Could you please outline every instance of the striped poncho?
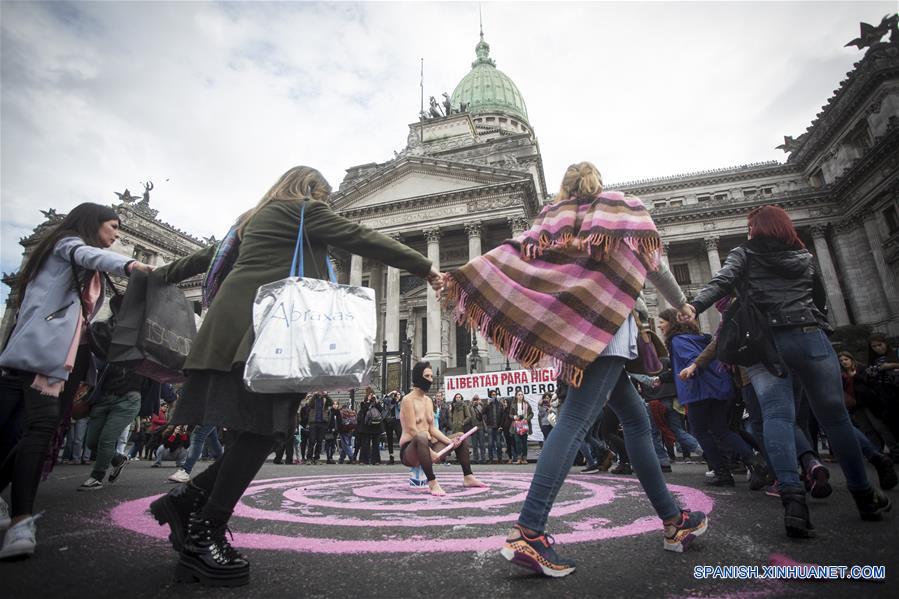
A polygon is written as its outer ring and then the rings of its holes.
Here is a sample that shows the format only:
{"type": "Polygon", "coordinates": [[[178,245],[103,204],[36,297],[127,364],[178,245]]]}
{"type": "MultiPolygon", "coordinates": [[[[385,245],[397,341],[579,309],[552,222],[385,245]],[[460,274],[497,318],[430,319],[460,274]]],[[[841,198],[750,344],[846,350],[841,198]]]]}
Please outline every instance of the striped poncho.
{"type": "Polygon", "coordinates": [[[452,310],[457,323],[476,329],[501,351],[527,368],[552,363],[561,379],[577,387],[582,383],[584,369],[601,354],[633,308],[638,294],[642,290],[648,269],[657,269],[661,241],[652,219],[640,200],[617,192],[606,192],[596,197],[561,200],[544,207],[529,230],[446,275],[442,300],[444,308],[452,310]]]}

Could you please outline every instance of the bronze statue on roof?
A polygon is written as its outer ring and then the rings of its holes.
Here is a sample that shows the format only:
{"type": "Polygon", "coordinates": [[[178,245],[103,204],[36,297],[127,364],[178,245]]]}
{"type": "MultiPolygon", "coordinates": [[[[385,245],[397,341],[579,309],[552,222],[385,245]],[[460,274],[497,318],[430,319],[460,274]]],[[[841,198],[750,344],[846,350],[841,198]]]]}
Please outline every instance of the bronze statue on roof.
{"type": "Polygon", "coordinates": [[[897,24],[899,24],[899,14],[885,15],[880,24],[876,27],[864,22],[860,22],[860,37],[848,42],[844,47],[855,45],[859,49],[870,47],[879,42],[887,32],[891,34],[890,42],[895,42],[899,37],[899,33],[897,33],[897,24]]]}

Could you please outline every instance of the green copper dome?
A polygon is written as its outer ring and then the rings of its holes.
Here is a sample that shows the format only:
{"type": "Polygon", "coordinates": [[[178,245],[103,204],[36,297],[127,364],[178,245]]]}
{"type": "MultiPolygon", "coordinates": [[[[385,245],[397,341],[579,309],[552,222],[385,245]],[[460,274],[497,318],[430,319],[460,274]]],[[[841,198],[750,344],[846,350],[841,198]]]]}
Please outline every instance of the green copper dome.
{"type": "Polygon", "coordinates": [[[480,42],[476,46],[476,59],[472,64],[472,70],[458,83],[450,99],[454,107],[459,107],[463,104],[468,104],[468,111],[474,114],[493,113],[502,113],[528,121],[526,106],[522,95],[512,80],[495,66],[495,61],[489,57],[489,44],[484,41],[482,33],[480,42]]]}

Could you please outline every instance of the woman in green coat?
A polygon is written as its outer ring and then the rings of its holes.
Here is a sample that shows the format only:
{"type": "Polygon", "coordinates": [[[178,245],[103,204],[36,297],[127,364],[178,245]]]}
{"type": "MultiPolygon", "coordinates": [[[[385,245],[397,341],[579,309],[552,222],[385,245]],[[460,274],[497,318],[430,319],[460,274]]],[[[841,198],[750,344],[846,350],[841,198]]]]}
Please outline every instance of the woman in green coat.
{"type": "MultiPolygon", "coordinates": [[[[300,166],[287,171],[254,208],[241,217],[238,232],[241,240],[238,258],[211,304],[185,363],[187,378],[172,422],[176,424],[212,424],[240,432],[234,443],[230,443],[223,457],[202,473],[151,504],[151,511],[159,523],[171,526],[170,540],[180,553],[175,579],[219,586],[237,586],[249,582],[249,563],[226,542],[225,527],[237,502],[263,464],[279,436],[289,434],[290,415],[296,411],[303,394],[259,394],[246,391],[241,377],[253,342],[252,310],[257,287],[287,277],[294,251],[302,206],[305,202],[305,236],[312,249],[304,254],[304,276],[324,279],[327,275],[327,247],[332,246],[403,269],[427,280],[437,290],[440,286],[440,275],[426,257],[391,238],[337,215],[326,203],[332,189],[322,175],[312,168],[300,166]]],[[[160,268],[154,273],[173,283],[206,271],[216,249],[212,247],[160,268]]]]}

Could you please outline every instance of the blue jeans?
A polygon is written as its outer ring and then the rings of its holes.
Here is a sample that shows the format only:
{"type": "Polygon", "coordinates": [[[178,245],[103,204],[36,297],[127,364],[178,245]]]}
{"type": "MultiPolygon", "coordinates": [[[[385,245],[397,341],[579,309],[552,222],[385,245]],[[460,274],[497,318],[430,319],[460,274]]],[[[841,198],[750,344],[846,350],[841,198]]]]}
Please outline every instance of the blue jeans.
{"type": "Polygon", "coordinates": [[[824,430],[846,478],[847,488],[853,491],[868,491],[871,487],[866,474],[860,446],[844,404],[839,361],[823,331],[815,327],[773,328],[774,342],[788,368],[787,377],[780,378],[773,375],[762,365],[754,365],[748,369],[751,381],[759,400],[764,422],[764,441],[770,462],[774,465],[777,479],[784,490],[802,490],[803,486],[797,473],[796,436],[794,432],[796,410],[793,387],[793,376],[799,379],[807,393],[811,408],[818,422],[824,430]]]}
{"type": "Polygon", "coordinates": [[[214,459],[218,459],[222,456],[224,451],[218,438],[215,425],[198,425],[193,431],[192,430],[187,456],[182,467],[189,474],[202,454],[207,438],[211,441],[211,448],[214,459]]]}
{"type": "Polygon", "coordinates": [[[696,438],[684,429],[680,413],[675,410],[673,406],[673,398],[664,398],[660,400],[666,406],[665,415],[666,422],[674,435],[677,443],[680,444],[682,452],[696,453],[701,448],[696,438]]]}
{"type": "Polygon", "coordinates": [[[707,399],[688,403],[688,419],[695,434],[712,469],[716,471],[727,471],[726,465],[727,461],[721,449],[739,454],[746,464],[750,463],[754,455],[750,446],[738,435],[729,429],[728,416],[732,404],[730,400],[707,399]]]}
{"type": "Polygon", "coordinates": [[[643,402],[624,371],[625,359],[616,357],[600,357],[585,369],[582,385],[578,388],[571,387],[561,410],[553,433],[544,445],[518,522],[522,526],[538,532],[544,532],[549,513],[587,431],[597,419],[607,400],[623,427],[626,447],[632,466],[660,519],[670,519],[679,515],[680,509],[667,487],[652,445],[650,424],[643,402]]]}
{"type": "Polygon", "coordinates": [[[670,466],[670,458],[665,447],[659,430],[651,415],[649,405],[644,402],[644,404],[651,427],[651,435],[655,452],[661,466],[670,466]]]}
{"type": "Polygon", "coordinates": [[[346,460],[353,461],[353,433],[340,433],[340,445],[339,460],[342,464],[346,460]]]}
{"type": "Polygon", "coordinates": [[[501,428],[490,428],[486,431],[489,436],[488,438],[487,449],[488,459],[498,461],[502,459],[503,439],[503,433],[501,428]]]}

